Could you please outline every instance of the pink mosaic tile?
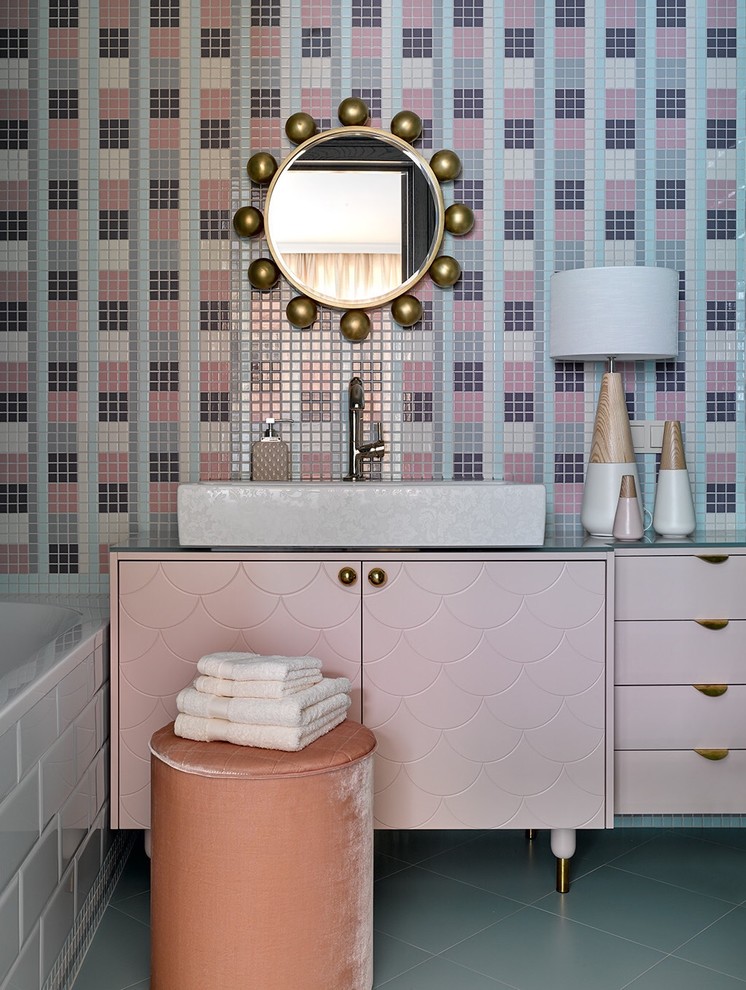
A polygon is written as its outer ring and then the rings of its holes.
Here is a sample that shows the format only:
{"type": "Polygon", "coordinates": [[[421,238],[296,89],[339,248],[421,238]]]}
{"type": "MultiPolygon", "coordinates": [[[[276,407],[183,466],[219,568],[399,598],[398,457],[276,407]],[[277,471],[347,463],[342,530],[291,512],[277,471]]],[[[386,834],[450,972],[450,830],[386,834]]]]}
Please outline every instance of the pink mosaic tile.
{"type": "Polygon", "coordinates": [[[50,332],[60,332],[77,333],[79,325],[79,305],[77,300],[50,300],[48,304],[48,327],[50,332]]]}
{"type": "Polygon", "coordinates": [[[70,59],[77,58],[79,54],[80,33],[78,29],[62,28],[50,28],[49,35],[49,59],[70,59]]]}
{"type": "Polygon", "coordinates": [[[50,513],[57,513],[74,514],[78,511],[79,487],[77,483],[71,482],[65,483],[48,483],[48,508],[50,513]]]}
{"type": "Polygon", "coordinates": [[[656,135],[655,140],[657,149],[665,150],[683,149],[687,147],[688,136],[687,120],[683,119],[658,119],[656,123],[655,131],[656,135]]]}
{"type": "Polygon", "coordinates": [[[656,53],[657,57],[662,59],[671,58],[685,58],[687,53],[687,29],[683,27],[659,27],[656,32],[656,53]]]}
{"type": "Polygon", "coordinates": [[[585,235],[585,213],[581,211],[560,210],[555,212],[555,236],[557,240],[582,241],[585,235]]]}
{"type": "Polygon", "coordinates": [[[152,482],[149,488],[149,510],[154,513],[175,513],[177,506],[177,494],[178,482],[152,482]]]}
{"type": "Polygon", "coordinates": [[[567,27],[565,28],[557,28],[555,36],[555,49],[557,58],[574,58],[578,59],[583,57],[585,53],[586,37],[586,32],[584,28],[580,27],[567,27]]]}
{"type": "Polygon", "coordinates": [[[31,574],[31,555],[29,546],[22,544],[2,544],[0,547],[0,574],[16,575],[31,574]]]}
{"type": "Polygon", "coordinates": [[[555,121],[555,138],[554,143],[556,148],[560,150],[580,150],[585,147],[586,139],[586,122],[582,119],[560,119],[555,121]]]}
{"type": "Polygon", "coordinates": [[[506,452],[504,456],[504,480],[519,483],[531,483],[535,481],[534,464],[534,455],[530,452],[524,452],[516,453],[506,452]]]}
{"type": "Polygon", "coordinates": [[[506,5],[504,13],[505,23],[506,27],[532,27],[535,25],[536,9],[533,0],[516,0],[516,2],[506,5]]]}
{"type": "MultiPolygon", "coordinates": [[[[481,57],[484,51],[484,33],[482,29],[476,28],[456,28],[453,33],[453,44],[454,56],[458,58],[481,57]]],[[[423,24],[417,26],[428,26],[423,24]]]]}
{"type": "Polygon", "coordinates": [[[79,147],[80,141],[80,122],[76,119],[54,119],[49,121],[49,148],[53,151],[74,151],[79,147]]]}
{"type": "Polygon", "coordinates": [[[454,421],[458,423],[468,422],[471,423],[478,423],[483,421],[484,413],[484,395],[480,392],[455,392],[453,399],[454,421]]]}
{"type": "Polygon", "coordinates": [[[606,0],[605,9],[606,26],[610,28],[629,27],[635,27],[637,19],[637,5],[636,0],[606,0]]]}
{"type": "Polygon", "coordinates": [[[655,399],[655,407],[654,418],[660,420],[678,420],[682,422],[686,421],[687,417],[687,407],[686,394],[682,392],[656,392],[655,399]]]}
{"type": "Polygon", "coordinates": [[[152,58],[173,58],[178,59],[180,54],[181,40],[181,33],[179,28],[161,27],[159,28],[152,28],[150,34],[150,54],[152,58]]]}
{"type": "Polygon", "coordinates": [[[178,241],[182,227],[183,220],[179,210],[149,210],[148,222],[149,236],[152,241],[163,240],[169,240],[178,241]]]}
{"type": "Polygon", "coordinates": [[[403,480],[411,481],[432,480],[434,476],[434,459],[432,453],[426,452],[414,452],[404,451],[402,454],[402,476],[403,480]]]}
{"type": "Polygon", "coordinates": [[[48,418],[51,423],[75,422],[78,417],[78,397],[77,393],[51,392],[48,396],[48,418]]]}
{"type": "Polygon", "coordinates": [[[584,393],[580,392],[563,392],[561,393],[555,393],[554,399],[555,409],[555,420],[559,423],[582,423],[586,420],[585,401],[584,393]]]}
{"type": "Polygon", "coordinates": [[[707,25],[710,27],[727,27],[736,28],[738,22],[739,0],[707,0],[706,8],[707,12],[707,25]]]}
{"type": "Polygon", "coordinates": [[[231,464],[232,460],[230,452],[214,451],[205,450],[200,452],[199,459],[199,480],[228,480],[231,476],[231,464]]]}
{"type": "Polygon", "coordinates": [[[353,58],[362,58],[366,57],[379,58],[383,55],[383,37],[380,29],[375,29],[359,27],[353,27],[351,31],[351,54],[353,58]]]}
{"type": "Polygon", "coordinates": [[[718,452],[708,452],[705,457],[706,469],[706,474],[708,479],[725,483],[734,483],[737,479],[738,468],[736,454],[733,452],[722,453],[718,452]]]}
{"type": "Polygon", "coordinates": [[[54,210],[49,212],[47,224],[47,233],[50,241],[77,241],[80,236],[80,226],[79,215],[77,211],[54,210]]]}
{"type": "Polygon", "coordinates": [[[681,210],[657,210],[655,214],[655,225],[656,237],[660,240],[684,240],[686,236],[687,224],[687,217],[685,211],[681,210]]]}
{"type": "Polygon", "coordinates": [[[130,16],[130,5],[129,0],[101,0],[99,7],[99,14],[102,27],[110,28],[113,27],[128,27],[130,16]]]}

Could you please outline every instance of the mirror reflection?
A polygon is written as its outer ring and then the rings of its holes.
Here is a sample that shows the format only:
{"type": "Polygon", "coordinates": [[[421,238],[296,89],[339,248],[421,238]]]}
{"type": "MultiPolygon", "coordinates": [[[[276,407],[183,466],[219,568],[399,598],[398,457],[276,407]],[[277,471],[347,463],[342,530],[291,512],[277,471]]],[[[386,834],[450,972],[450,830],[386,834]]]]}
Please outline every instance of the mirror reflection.
{"type": "Polygon", "coordinates": [[[266,230],[272,253],[283,274],[301,293],[335,308],[375,306],[393,299],[416,283],[423,275],[437,253],[443,233],[443,201],[438,182],[427,163],[402,140],[393,135],[368,128],[358,130],[348,127],[327,132],[306,142],[286,160],[270,184],[266,208],[266,230]]]}

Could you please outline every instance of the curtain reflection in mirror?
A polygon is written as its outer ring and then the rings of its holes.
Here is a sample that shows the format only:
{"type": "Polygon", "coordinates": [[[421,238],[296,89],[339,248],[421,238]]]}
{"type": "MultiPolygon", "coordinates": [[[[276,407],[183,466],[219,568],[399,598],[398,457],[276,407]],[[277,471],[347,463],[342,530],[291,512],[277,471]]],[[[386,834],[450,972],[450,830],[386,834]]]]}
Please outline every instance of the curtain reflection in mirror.
{"type": "Polygon", "coordinates": [[[283,253],[283,263],[299,282],[312,288],[312,292],[318,295],[335,298],[346,304],[351,304],[363,299],[372,299],[385,294],[396,288],[402,281],[402,257],[400,253],[316,253],[305,252],[301,253],[283,253]]]}

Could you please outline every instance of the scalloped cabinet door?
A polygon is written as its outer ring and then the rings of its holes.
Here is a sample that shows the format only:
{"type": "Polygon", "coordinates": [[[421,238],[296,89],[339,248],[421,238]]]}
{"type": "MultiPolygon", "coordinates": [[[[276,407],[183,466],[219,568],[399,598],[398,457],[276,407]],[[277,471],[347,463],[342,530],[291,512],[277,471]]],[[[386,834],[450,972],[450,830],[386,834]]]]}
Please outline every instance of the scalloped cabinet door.
{"type": "Polygon", "coordinates": [[[148,828],[150,820],[150,759],[148,745],[153,732],[176,717],[175,696],[195,678],[197,660],[206,653],[220,651],[250,651],[267,654],[318,656],[327,675],[348,677],[352,683],[352,717],[360,719],[360,588],[345,589],[336,578],[340,563],[305,561],[248,561],[237,559],[207,561],[201,560],[119,560],[118,565],[117,641],[114,652],[118,660],[117,695],[112,713],[113,783],[118,781],[119,803],[112,808],[115,828],[148,828]]]}
{"type": "Polygon", "coordinates": [[[606,563],[598,560],[563,561],[538,557],[532,560],[375,562],[388,574],[383,586],[365,588],[363,599],[363,720],[377,735],[375,816],[378,828],[564,828],[605,827],[605,719],[606,563]]]}

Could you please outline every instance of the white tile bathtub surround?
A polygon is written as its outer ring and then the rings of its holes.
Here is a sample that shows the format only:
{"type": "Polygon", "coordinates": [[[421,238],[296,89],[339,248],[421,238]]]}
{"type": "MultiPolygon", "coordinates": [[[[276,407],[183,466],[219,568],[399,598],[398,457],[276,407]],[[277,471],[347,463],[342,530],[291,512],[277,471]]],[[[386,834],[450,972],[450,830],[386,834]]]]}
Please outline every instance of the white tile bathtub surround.
{"type": "Polygon", "coordinates": [[[1,893],[17,874],[23,862],[38,840],[40,832],[39,827],[39,779],[38,766],[34,768],[0,805],[0,891],[1,893]]]}
{"type": "Polygon", "coordinates": [[[108,731],[106,714],[108,702],[108,640],[105,614],[97,618],[98,626],[89,624],[58,672],[51,670],[43,689],[34,684],[25,698],[12,698],[11,709],[0,712],[0,990],[62,990],[70,985],[82,951],[101,913],[126,846],[108,829],[108,731]]]}
{"type": "Polygon", "coordinates": [[[21,777],[38,762],[41,757],[53,744],[58,737],[57,703],[55,693],[53,690],[40,700],[20,718],[19,725],[20,775],[21,777]]]}
{"type": "Polygon", "coordinates": [[[26,940],[38,922],[43,909],[57,885],[59,871],[58,828],[55,820],[45,831],[26,859],[20,871],[20,876],[22,903],[22,938],[26,940]]]}
{"type": "Polygon", "coordinates": [[[42,915],[41,930],[42,969],[45,974],[50,972],[65,943],[68,933],[72,928],[75,920],[74,865],[72,863],[62,876],[61,881],[42,915]]]}
{"type": "Polygon", "coordinates": [[[41,986],[40,967],[40,925],[36,926],[31,936],[25,943],[21,952],[6,981],[2,985],[4,990],[37,990],[41,986]]]}
{"type": "Polygon", "coordinates": [[[10,728],[0,735],[0,803],[15,786],[18,778],[17,762],[18,764],[17,732],[15,728],[10,728]]]}
{"type": "Polygon", "coordinates": [[[19,889],[18,880],[14,879],[3,892],[0,898],[0,981],[4,978],[14,963],[19,951],[19,889]]]}

